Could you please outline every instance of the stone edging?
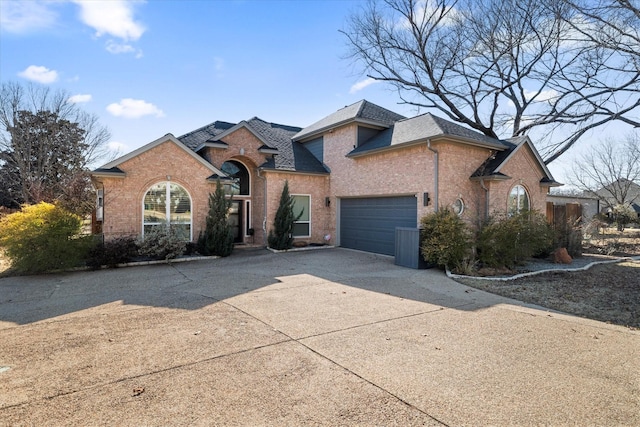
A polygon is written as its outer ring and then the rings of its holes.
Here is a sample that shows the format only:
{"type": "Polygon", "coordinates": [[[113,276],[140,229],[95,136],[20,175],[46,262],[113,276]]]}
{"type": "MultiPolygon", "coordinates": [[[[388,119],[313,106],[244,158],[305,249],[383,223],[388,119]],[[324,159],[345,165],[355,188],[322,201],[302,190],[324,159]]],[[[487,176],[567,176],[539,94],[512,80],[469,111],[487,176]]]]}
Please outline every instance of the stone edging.
{"type": "Polygon", "coordinates": [[[321,246],[309,246],[298,248],[294,248],[286,250],[279,250],[273,249],[269,247],[266,247],[266,249],[274,253],[285,253],[289,252],[306,251],[311,250],[326,249],[335,248],[335,246],[331,245],[323,245],[321,246]]]}
{"type": "Polygon", "coordinates": [[[489,280],[500,281],[509,281],[524,277],[532,276],[544,273],[555,272],[568,272],[585,271],[596,265],[604,264],[617,263],[630,260],[635,261],[640,261],[640,256],[635,256],[633,257],[621,257],[609,260],[592,262],[582,267],[570,268],[554,268],[517,274],[512,276],[504,277],[471,276],[456,274],[451,273],[450,269],[446,269],[446,275],[450,278],[489,280]]]}

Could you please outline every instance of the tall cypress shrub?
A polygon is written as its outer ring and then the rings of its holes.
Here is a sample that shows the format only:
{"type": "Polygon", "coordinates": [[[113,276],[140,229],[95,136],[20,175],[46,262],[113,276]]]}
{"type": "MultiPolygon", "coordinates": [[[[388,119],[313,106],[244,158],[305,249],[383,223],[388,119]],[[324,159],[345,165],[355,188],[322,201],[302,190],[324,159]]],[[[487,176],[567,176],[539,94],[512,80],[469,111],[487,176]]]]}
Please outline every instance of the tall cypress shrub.
{"type": "Polygon", "coordinates": [[[292,247],[293,238],[292,234],[294,222],[301,218],[302,212],[296,217],[293,210],[294,201],[289,192],[288,181],[286,181],[282,191],[279,206],[274,219],[273,228],[269,231],[268,240],[269,247],[278,250],[286,250],[292,247]]]}
{"type": "Polygon", "coordinates": [[[228,213],[232,202],[232,198],[227,198],[223,187],[218,179],[215,192],[209,195],[209,211],[206,220],[206,227],[204,233],[201,233],[198,239],[198,251],[204,255],[215,255],[223,257],[229,256],[233,249],[234,239],[232,229],[227,220],[228,213]]]}

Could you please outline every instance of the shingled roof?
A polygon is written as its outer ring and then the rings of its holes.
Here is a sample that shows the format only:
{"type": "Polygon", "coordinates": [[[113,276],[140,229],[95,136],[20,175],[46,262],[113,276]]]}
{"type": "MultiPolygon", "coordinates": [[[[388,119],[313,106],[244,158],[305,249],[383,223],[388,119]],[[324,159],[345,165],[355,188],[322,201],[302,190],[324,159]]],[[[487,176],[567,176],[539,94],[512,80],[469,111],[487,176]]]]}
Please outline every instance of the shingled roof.
{"type": "Polygon", "coordinates": [[[289,126],[265,121],[257,117],[249,119],[236,124],[222,121],[217,121],[197,129],[177,138],[184,144],[194,151],[198,150],[208,144],[213,144],[226,146],[225,137],[240,127],[244,127],[252,133],[265,145],[261,148],[271,149],[276,153],[259,167],[266,169],[319,173],[328,173],[327,169],[301,144],[292,142],[292,137],[301,131],[300,127],[289,126]]]}
{"type": "Polygon", "coordinates": [[[429,139],[444,136],[457,138],[462,142],[499,150],[505,150],[509,146],[502,141],[485,135],[428,113],[422,115],[398,121],[389,128],[376,135],[350,152],[348,156],[358,156],[403,145],[409,145],[413,143],[423,142],[429,139]]]}
{"type": "Polygon", "coordinates": [[[357,122],[385,128],[390,126],[395,122],[406,117],[364,100],[360,101],[345,107],[303,129],[292,138],[296,141],[303,140],[322,133],[332,128],[352,122],[357,122]]]}
{"type": "Polygon", "coordinates": [[[220,121],[216,121],[214,122],[183,135],[177,138],[190,149],[195,150],[202,144],[234,126],[236,124],[220,121]]]}

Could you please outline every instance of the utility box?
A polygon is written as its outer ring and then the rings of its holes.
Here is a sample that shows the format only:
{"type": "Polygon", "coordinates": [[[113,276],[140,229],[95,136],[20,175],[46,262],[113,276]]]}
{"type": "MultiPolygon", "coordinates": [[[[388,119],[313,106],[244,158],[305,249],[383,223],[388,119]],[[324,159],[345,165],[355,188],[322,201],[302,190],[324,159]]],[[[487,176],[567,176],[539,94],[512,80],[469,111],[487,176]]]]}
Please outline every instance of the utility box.
{"type": "Polygon", "coordinates": [[[417,228],[400,227],[396,227],[395,232],[395,264],[400,266],[417,269],[421,269],[432,268],[433,266],[424,261],[423,257],[421,256],[420,243],[420,236],[421,230],[417,228]]]}

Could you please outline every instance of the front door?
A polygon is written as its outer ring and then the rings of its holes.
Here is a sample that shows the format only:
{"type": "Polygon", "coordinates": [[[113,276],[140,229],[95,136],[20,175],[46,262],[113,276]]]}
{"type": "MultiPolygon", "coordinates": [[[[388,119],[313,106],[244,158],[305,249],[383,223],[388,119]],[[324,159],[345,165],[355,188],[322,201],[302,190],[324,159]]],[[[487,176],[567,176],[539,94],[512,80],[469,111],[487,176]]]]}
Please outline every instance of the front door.
{"type": "Polygon", "coordinates": [[[234,238],[234,243],[239,243],[243,242],[243,224],[242,217],[243,219],[242,211],[243,201],[232,201],[231,206],[229,211],[228,222],[231,227],[234,238]]]}

